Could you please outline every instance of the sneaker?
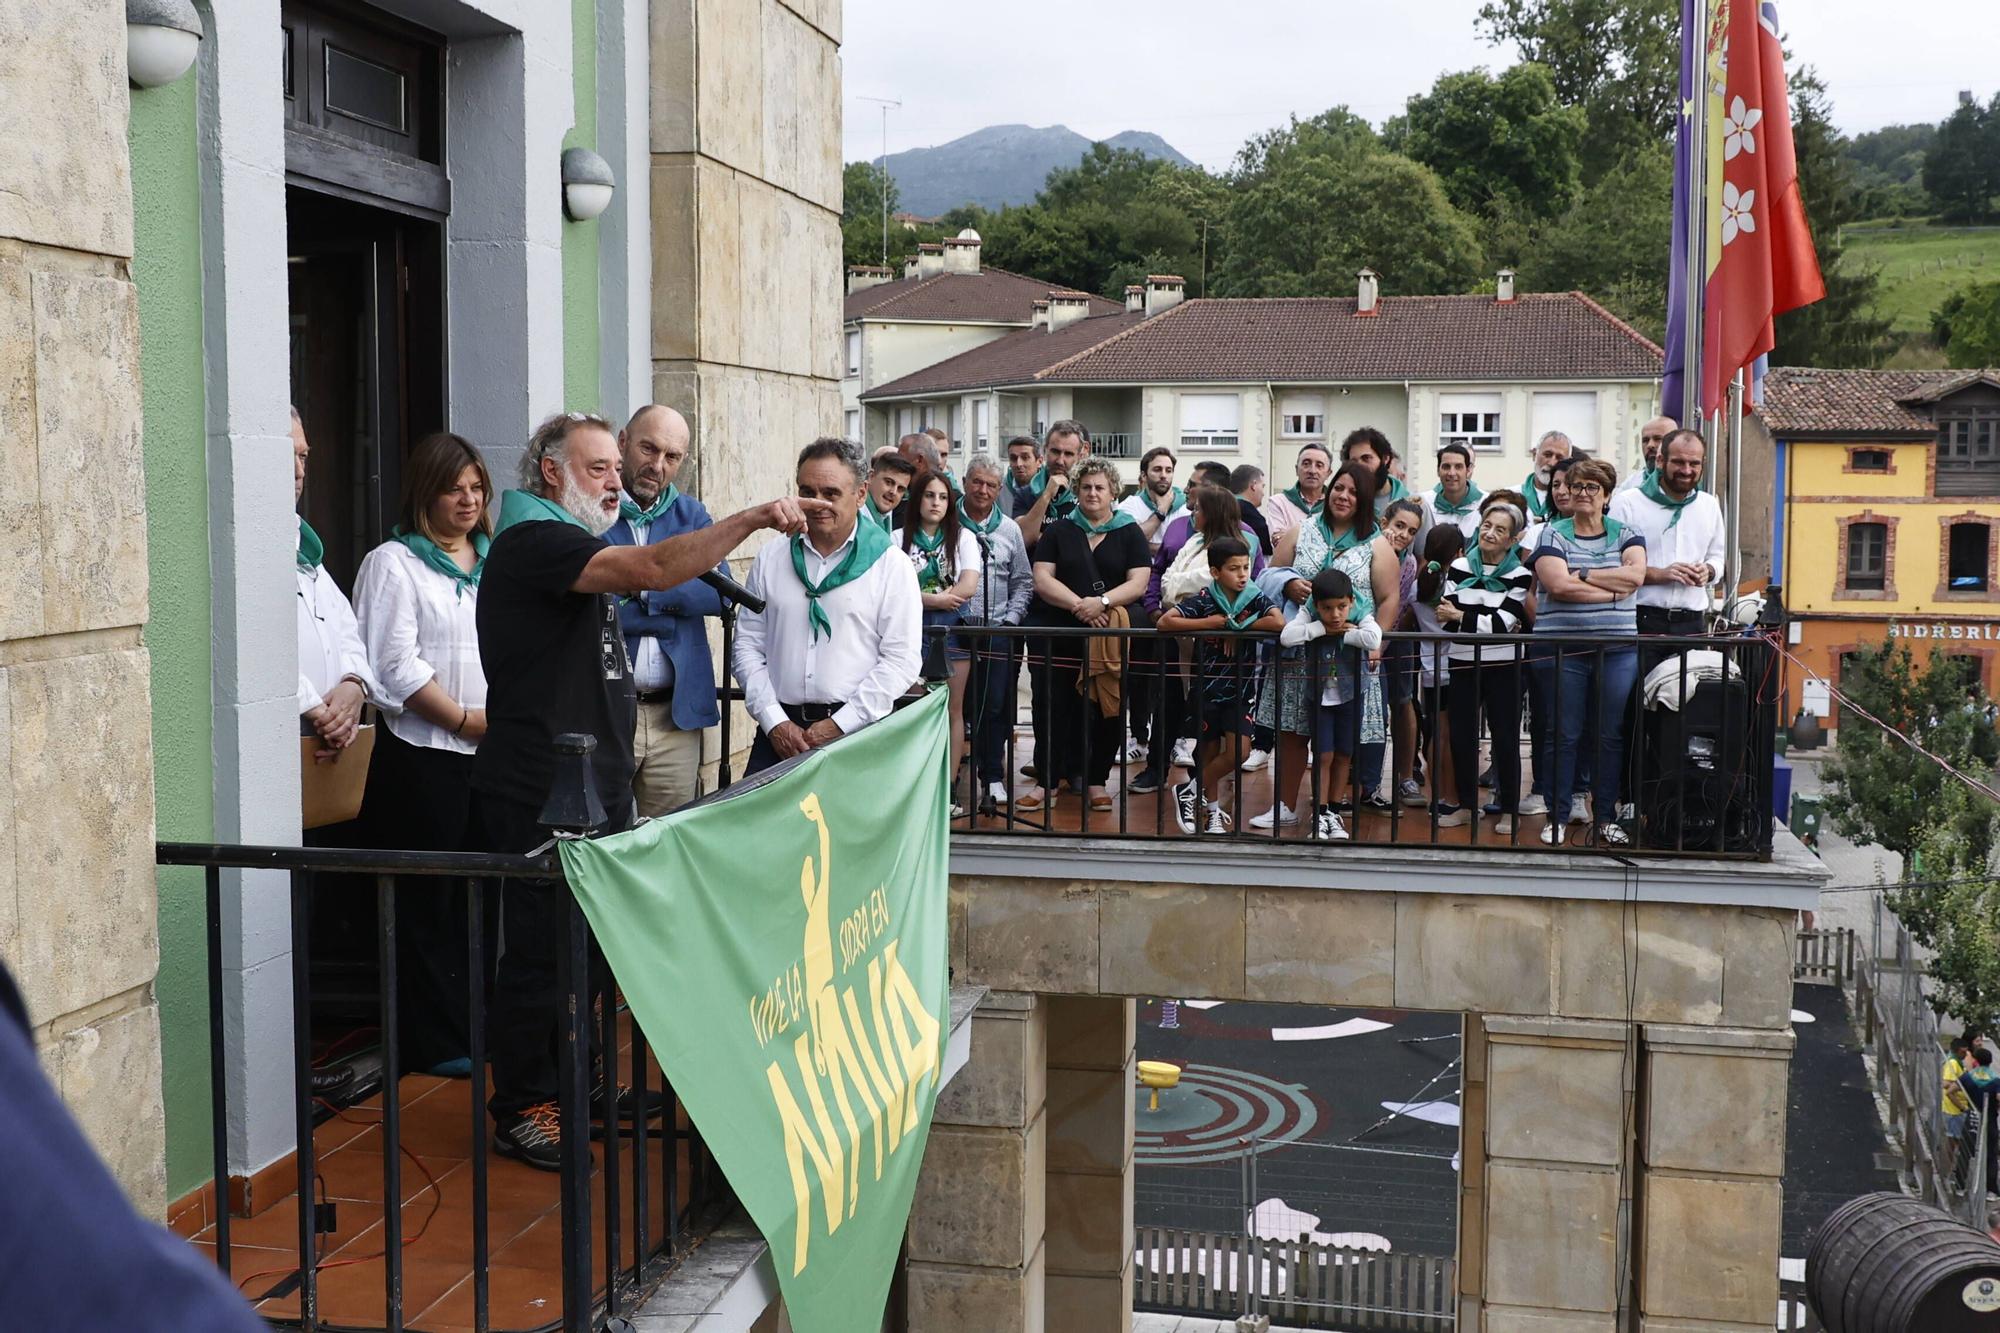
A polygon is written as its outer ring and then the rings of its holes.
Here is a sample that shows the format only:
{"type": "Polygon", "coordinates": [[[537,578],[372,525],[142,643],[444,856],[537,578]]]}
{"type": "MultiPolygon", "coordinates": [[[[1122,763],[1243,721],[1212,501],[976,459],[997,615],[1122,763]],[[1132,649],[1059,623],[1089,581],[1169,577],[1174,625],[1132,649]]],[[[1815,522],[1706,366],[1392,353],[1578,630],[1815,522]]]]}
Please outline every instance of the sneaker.
{"type": "MultiPolygon", "coordinates": [[[[615,1098],[614,1113],[618,1119],[630,1122],[643,1118],[649,1120],[660,1118],[667,1109],[667,1098],[660,1089],[648,1089],[642,1103],[636,1089],[628,1085],[620,1084],[615,1098]]],[[[591,1118],[601,1120],[606,1087],[599,1081],[591,1090],[588,1097],[591,1118]]]]}
{"type": "Polygon", "coordinates": [[[1165,775],[1149,763],[1142,771],[1131,778],[1125,783],[1125,791],[1135,794],[1145,794],[1157,791],[1165,783],[1165,775]]]}
{"type": "Polygon", "coordinates": [[[1207,807],[1204,832],[1210,834],[1228,834],[1231,830],[1231,818],[1218,803],[1210,802],[1207,807]]]}
{"type": "Polygon", "coordinates": [[[1496,816],[1503,812],[1497,798],[1482,804],[1480,808],[1482,814],[1489,816],[1496,816]]]}
{"type": "Polygon", "coordinates": [[[1011,797],[1006,785],[997,781],[987,783],[985,795],[987,801],[996,806],[1004,806],[1010,803],[1011,797]]]}
{"type": "Polygon", "coordinates": [[[426,1071],[430,1076],[451,1079],[470,1079],[472,1071],[470,1056],[460,1056],[440,1062],[426,1071]]]}
{"type": "Polygon", "coordinates": [[[1556,846],[1563,845],[1567,838],[1567,825],[1557,822],[1551,822],[1542,829],[1539,836],[1541,842],[1545,845],[1556,846]]]}
{"type": "Polygon", "coordinates": [[[1403,779],[1399,786],[1399,794],[1402,804],[1406,806],[1421,807],[1427,803],[1420,785],[1413,779],[1403,779]]]}
{"type": "Polygon", "coordinates": [[[1625,848],[1631,845],[1630,836],[1620,824],[1613,822],[1605,822],[1596,827],[1594,840],[1596,845],[1618,848],[1625,848]]]}
{"type": "Polygon", "coordinates": [[[1387,812],[1393,809],[1393,802],[1379,792],[1371,792],[1362,797],[1362,805],[1366,810],[1378,812],[1387,812]]]}
{"type": "Polygon", "coordinates": [[[1191,780],[1175,786],[1172,790],[1177,821],[1182,832],[1190,834],[1196,832],[1196,811],[1197,795],[1196,784],[1191,780]]]}
{"type": "Polygon", "coordinates": [[[1321,806],[1316,817],[1314,835],[1316,839],[1327,841],[1349,841],[1349,833],[1339,814],[1329,806],[1321,806]]]}
{"type": "Polygon", "coordinates": [[[1293,808],[1280,802],[1271,809],[1253,817],[1248,821],[1248,826],[1255,829],[1270,830],[1273,826],[1275,812],[1275,822],[1286,827],[1295,826],[1299,821],[1299,816],[1293,808]]]}
{"type": "Polygon", "coordinates": [[[1502,813],[1490,824],[1489,829],[1495,835],[1501,837],[1511,837],[1516,827],[1516,820],[1514,816],[1502,813]]]}
{"type": "Polygon", "coordinates": [[[1472,816],[1470,811],[1462,807],[1440,803],[1433,807],[1436,812],[1436,825],[1441,828],[1450,828],[1463,826],[1471,822],[1472,816]]]}
{"type": "Polygon", "coordinates": [[[966,818],[967,814],[966,808],[955,802],[950,806],[949,819],[954,821],[966,818]]]}
{"type": "Polygon", "coordinates": [[[1494,770],[1490,764],[1480,775],[1478,779],[1478,785],[1482,787],[1492,787],[1494,783],[1494,770]]]}
{"type": "Polygon", "coordinates": [[[1585,797],[1579,797],[1574,800],[1569,816],[1568,823],[1578,825],[1587,825],[1591,822],[1590,801],[1585,797]]]}
{"type": "Polygon", "coordinates": [[[545,1102],[530,1107],[521,1113],[496,1122],[492,1146],[497,1154],[519,1160],[536,1169],[555,1172],[561,1169],[561,1135],[558,1110],[555,1102],[545,1102]]]}
{"type": "Polygon", "coordinates": [[[1269,766],[1271,756],[1269,752],[1265,750],[1253,748],[1239,767],[1241,771],[1250,772],[1261,771],[1269,766]]]}
{"type": "Polygon", "coordinates": [[[1185,737],[1175,742],[1172,752],[1172,761],[1175,766],[1183,768],[1192,768],[1194,763],[1195,747],[1194,739],[1185,737]]]}
{"type": "Polygon", "coordinates": [[[1149,756],[1149,745],[1135,738],[1128,739],[1123,752],[1122,763],[1145,763],[1149,756]]]}
{"type": "Polygon", "coordinates": [[[1517,813],[1523,816],[1547,814],[1548,810],[1547,802],[1543,796],[1532,793],[1519,801],[1517,813]]]}

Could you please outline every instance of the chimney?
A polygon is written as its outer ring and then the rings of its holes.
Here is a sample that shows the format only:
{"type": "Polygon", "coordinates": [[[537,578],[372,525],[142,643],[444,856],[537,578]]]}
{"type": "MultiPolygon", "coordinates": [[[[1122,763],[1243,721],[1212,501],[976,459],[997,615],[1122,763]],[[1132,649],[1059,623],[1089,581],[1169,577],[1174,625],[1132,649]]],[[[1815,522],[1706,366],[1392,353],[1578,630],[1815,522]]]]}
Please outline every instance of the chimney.
{"type": "Polygon", "coordinates": [[[1032,302],[1031,327],[1045,329],[1049,328],[1051,305],[1050,299],[1037,299],[1032,302]]]}
{"type": "Polygon", "coordinates": [[[915,253],[905,257],[903,264],[903,280],[909,280],[914,279],[919,276],[919,258],[915,253]]]}
{"type": "Polygon", "coordinates": [[[1143,312],[1145,305],[1145,287],[1141,285],[1129,285],[1124,288],[1125,307],[1126,313],[1136,313],[1143,312]]]}
{"type": "Polygon", "coordinates": [[[1179,275],[1148,275],[1144,291],[1144,311],[1149,318],[1181,303],[1184,298],[1185,280],[1179,275]]]}
{"type": "Polygon", "coordinates": [[[917,277],[928,278],[945,272],[944,248],[941,243],[928,242],[919,244],[917,258],[917,277]]]}
{"type": "Polygon", "coordinates": [[[943,271],[947,273],[978,275],[981,270],[981,256],[982,240],[976,229],[966,228],[955,237],[946,239],[943,243],[943,271]]]}
{"type": "Polygon", "coordinates": [[[887,266],[869,265],[853,265],[848,268],[846,290],[849,295],[868,288],[893,281],[895,274],[893,269],[887,266]]]}
{"type": "Polygon", "coordinates": [[[1372,269],[1364,268],[1358,272],[1357,305],[1356,316],[1373,316],[1379,314],[1379,277],[1372,269]]]}
{"type": "Polygon", "coordinates": [[[1496,289],[1498,303],[1512,303],[1516,300],[1515,285],[1515,271],[1511,269],[1503,269],[1498,272],[1496,289]]]}
{"type": "Polygon", "coordinates": [[[1089,315],[1090,303],[1088,295],[1080,291],[1066,290],[1051,291],[1048,303],[1048,327],[1050,332],[1055,332],[1089,315]]]}

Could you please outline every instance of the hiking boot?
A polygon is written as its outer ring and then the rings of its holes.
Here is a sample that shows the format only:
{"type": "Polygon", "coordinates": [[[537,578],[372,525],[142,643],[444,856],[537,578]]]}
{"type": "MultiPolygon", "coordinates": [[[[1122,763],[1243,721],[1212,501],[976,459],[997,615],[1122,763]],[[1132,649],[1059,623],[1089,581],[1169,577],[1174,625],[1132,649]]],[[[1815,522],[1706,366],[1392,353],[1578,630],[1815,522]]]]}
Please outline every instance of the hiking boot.
{"type": "MultiPolygon", "coordinates": [[[[614,1104],[614,1111],[617,1118],[624,1121],[634,1121],[641,1118],[642,1103],[636,1088],[621,1084],[618,1088],[614,1104]]],[[[643,1100],[643,1118],[649,1120],[658,1118],[665,1113],[667,1102],[665,1094],[659,1089],[648,1089],[643,1100]]],[[[591,1089],[588,1099],[589,1113],[593,1119],[602,1119],[605,1085],[600,1081],[591,1089]]]]}
{"type": "Polygon", "coordinates": [[[561,1134],[557,1104],[551,1101],[537,1104],[516,1115],[497,1120],[492,1145],[494,1151],[501,1156],[513,1158],[537,1169],[553,1172],[561,1169],[561,1134]]]}

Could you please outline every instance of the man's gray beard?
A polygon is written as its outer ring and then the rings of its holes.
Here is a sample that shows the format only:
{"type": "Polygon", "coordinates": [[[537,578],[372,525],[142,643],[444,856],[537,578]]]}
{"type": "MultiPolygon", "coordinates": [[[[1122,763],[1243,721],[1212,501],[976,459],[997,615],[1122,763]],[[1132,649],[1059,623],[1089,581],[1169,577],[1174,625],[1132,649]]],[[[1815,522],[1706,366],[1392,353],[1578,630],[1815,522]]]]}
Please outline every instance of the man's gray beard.
{"type": "Polygon", "coordinates": [[[594,536],[602,537],[620,516],[615,508],[607,514],[602,507],[602,497],[586,495],[565,471],[560,505],[575,518],[594,536]]]}

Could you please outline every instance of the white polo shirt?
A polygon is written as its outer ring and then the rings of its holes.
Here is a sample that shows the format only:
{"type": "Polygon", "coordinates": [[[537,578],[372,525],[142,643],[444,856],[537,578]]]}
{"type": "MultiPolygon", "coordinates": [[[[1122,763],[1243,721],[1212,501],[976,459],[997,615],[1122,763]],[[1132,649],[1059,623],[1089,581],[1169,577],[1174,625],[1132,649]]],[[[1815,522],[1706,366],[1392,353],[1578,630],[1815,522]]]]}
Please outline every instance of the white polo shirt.
{"type": "Polygon", "coordinates": [[[1609,505],[1609,515],[1645,538],[1647,567],[1661,568],[1677,563],[1707,563],[1712,573],[1710,586],[1692,587],[1682,584],[1643,584],[1636,593],[1636,605],[1679,610],[1708,610],[1711,600],[1710,588],[1724,576],[1725,535],[1722,510],[1718,498],[1712,492],[1698,492],[1669,526],[1675,512],[1657,504],[1636,487],[1615,493],[1609,505]]]}

